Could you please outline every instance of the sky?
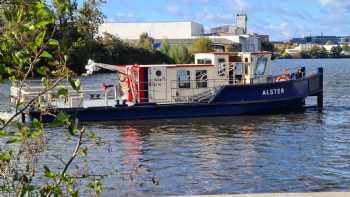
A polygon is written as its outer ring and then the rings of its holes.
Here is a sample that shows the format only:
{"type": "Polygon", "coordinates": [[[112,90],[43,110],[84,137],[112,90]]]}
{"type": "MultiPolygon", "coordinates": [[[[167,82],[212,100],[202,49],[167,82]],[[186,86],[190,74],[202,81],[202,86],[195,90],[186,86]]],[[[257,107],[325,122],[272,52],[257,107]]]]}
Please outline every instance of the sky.
{"type": "Polygon", "coordinates": [[[350,0],[106,0],[107,2],[101,7],[106,17],[105,21],[112,22],[178,21],[193,21],[203,24],[206,30],[216,26],[235,23],[234,17],[238,13],[245,12],[248,16],[248,31],[257,33],[270,35],[270,40],[277,41],[287,40],[294,37],[302,37],[310,35],[330,35],[343,36],[350,35],[350,0]]]}

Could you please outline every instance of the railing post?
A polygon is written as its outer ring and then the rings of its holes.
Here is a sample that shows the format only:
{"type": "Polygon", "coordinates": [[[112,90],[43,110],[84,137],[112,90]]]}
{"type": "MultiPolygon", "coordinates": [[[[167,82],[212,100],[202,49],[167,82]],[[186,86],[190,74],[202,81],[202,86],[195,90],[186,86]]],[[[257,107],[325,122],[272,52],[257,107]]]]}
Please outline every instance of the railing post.
{"type": "Polygon", "coordinates": [[[317,94],[317,107],[319,112],[322,112],[323,108],[323,69],[321,66],[319,69],[318,67],[319,79],[319,84],[320,82],[319,86],[321,90],[320,93],[317,94]]]}

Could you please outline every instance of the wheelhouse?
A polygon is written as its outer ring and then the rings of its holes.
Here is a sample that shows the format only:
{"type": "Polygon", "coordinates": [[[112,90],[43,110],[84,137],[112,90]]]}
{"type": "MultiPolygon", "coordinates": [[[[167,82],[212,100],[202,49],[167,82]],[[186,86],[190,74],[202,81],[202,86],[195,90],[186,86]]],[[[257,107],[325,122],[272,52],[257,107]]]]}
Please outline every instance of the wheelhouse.
{"type": "Polygon", "coordinates": [[[150,65],[126,65],[128,80],[125,80],[125,74],[121,72],[117,73],[119,81],[120,93],[117,97],[137,103],[142,103],[146,102],[153,103],[182,103],[208,101],[223,85],[240,85],[256,83],[265,83],[271,79],[268,72],[271,61],[271,53],[264,52],[258,53],[245,53],[241,52],[237,53],[195,53],[195,64],[150,65]]]}

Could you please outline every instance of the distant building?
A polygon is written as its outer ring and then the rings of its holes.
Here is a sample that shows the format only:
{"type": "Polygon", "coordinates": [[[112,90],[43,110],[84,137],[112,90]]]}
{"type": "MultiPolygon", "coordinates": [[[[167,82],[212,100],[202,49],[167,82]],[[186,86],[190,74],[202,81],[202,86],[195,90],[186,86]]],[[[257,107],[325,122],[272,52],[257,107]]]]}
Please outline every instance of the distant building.
{"type": "Polygon", "coordinates": [[[341,37],[340,42],[340,44],[346,45],[350,44],[350,36],[345,36],[347,37],[341,37]]]}
{"type": "MultiPolygon", "coordinates": [[[[151,37],[155,39],[154,47],[159,49],[161,40],[167,38],[170,45],[180,45],[191,46],[193,41],[197,38],[202,36],[212,40],[214,51],[223,51],[227,48],[236,51],[252,52],[259,51],[261,48],[260,36],[254,33],[249,35],[247,32],[247,26],[248,18],[246,14],[238,14],[236,17],[236,26],[226,25],[213,28],[209,34],[205,34],[203,25],[198,23],[189,21],[181,22],[150,22],[128,23],[105,23],[99,26],[99,33],[101,36],[105,32],[116,36],[131,43],[136,43],[138,40],[141,34],[146,33],[151,37]]],[[[262,39],[268,39],[268,35],[262,35],[262,39]]]]}
{"type": "Polygon", "coordinates": [[[161,39],[165,38],[172,39],[186,39],[191,38],[194,36],[199,36],[204,34],[204,29],[203,25],[193,22],[189,21],[187,22],[151,22],[129,23],[106,23],[102,24],[99,28],[99,33],[102,35],[103,32],[107,32],[116,36],[122,39],[132,40],[135,39],[139,39],[140,35],[144,33],[149,33],[147,34],[155,39],[161,39]]]}
{"type": "Polygon", "coordinates": [[[235,35],[240,35],[247,34],[247,26],[248,18],[246,14],[237,14],[236,17],[236,26],[230,25],[225,25],[212,28],[211,27],[210,33],[213,35],[235,35]]]}
{"type": "Polygon", "coordinates": [[[350,43],[350,37],[348,36],[326,36],[320,35],[322,36],[309,36],[302,38],[294,38],[290,40],[290,43],[295,44],[317,44],[324,45],[329,42],[336,45],[341,44],[346,44],[350,43]]]}
{"type": "Polygon", "coordinates": [[[290,49],[286,49],[286,53],[290,54],[291,55],[298,54],[303,51],[306,51],[312,49],[312,47],[317,46],[321,46],[317,44],[301,44],[295,47],[290,49]]]}
{"type": "Polygon", "coordinates": [[[258,35],[260,39],[261,42],[265,42],[266,43],[270,42],[270,40],[269,35],[258,35]]]}
{"type": "Polygon", "coordinates": [[[242,31],[242,34],[246,34],[247,32],[247,26],[248,18],[246,14],[237,14],[236,18],[236,22],[237,28],[242,29],[243,33],[242,31]]]}

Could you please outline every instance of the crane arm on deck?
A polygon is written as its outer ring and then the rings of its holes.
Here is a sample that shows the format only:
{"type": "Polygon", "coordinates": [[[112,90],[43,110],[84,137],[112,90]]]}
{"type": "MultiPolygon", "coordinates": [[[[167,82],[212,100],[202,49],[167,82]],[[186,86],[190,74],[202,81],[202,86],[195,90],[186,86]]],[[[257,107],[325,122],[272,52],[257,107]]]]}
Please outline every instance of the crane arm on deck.
{"type": "Polygon", "coordinates": [[[85,67],[87,75],[88,74],[92,74],[96,71],[101,70],[99,69],[104,69],[112,71],[115,71],[122,74],[127,75],[127,71],[126,67],[114,65],[99,63],[97,63],[90,59],[85,67]]]}

